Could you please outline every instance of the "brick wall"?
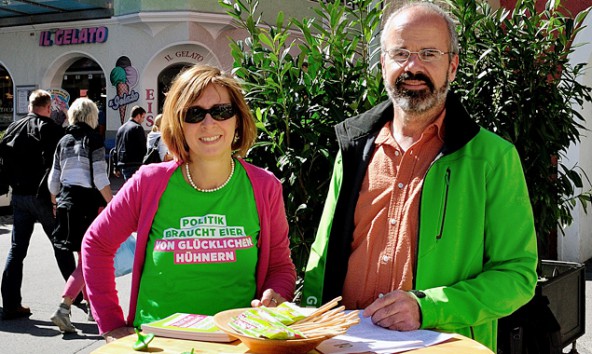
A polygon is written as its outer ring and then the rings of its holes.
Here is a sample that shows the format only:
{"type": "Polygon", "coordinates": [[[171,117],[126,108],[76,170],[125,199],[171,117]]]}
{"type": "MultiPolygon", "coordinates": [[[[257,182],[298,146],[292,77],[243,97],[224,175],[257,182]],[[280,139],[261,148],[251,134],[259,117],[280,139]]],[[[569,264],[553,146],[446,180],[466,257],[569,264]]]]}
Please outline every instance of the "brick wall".
{"type": "MultiPolygon", "coordinates": [[[[562,0],[561,5],[568,9],[572,14],[577,13],[591,6],[592,6],[592,0],[562,0]]],[[[500,0],[500,5],[506,8],[513,8],[517,1],[515,0],[500,0]]],[[[537,0],[537,10],[543,10],[547,1],[545,0],[537,0]]]]}

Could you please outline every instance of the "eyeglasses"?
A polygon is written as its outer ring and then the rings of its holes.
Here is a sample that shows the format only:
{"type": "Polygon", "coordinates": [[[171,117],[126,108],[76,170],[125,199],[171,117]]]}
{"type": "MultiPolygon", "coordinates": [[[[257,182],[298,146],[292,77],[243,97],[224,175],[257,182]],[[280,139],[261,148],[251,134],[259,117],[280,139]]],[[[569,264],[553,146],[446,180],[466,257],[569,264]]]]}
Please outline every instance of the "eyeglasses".
{"type": "Polygon", "coordinates": [[[197,106],[189,107],[186,111],[184,121],[187,123],[198,123],[204,120],[208,112],[214,120],[223,121],[228,119],[232,117],[236,114],[233,104],[218,104],[213,106],[209,109],[205,109],[197,106]]]}
{"type": "Polygon", "coordinates": [[[383,51],[388,55],[390,59],[400,64],[406,63],[409,58],[412,54],[417,54],[420,60],[424,62],[430,62],[438,60],[445,54],[449,54],[454,52],[444,52],[437,49],[423,49],[419,51],[415,52],[400,48],[395,48],[383,51]]]}

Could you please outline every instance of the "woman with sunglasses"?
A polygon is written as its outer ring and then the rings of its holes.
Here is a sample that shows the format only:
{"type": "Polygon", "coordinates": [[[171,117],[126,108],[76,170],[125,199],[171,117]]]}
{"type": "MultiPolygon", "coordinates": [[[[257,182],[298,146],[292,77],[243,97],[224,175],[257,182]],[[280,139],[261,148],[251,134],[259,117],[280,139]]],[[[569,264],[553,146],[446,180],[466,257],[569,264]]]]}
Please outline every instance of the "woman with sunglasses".
{"type": "Polygon", "coordinates": [[[172,161],[143,166],[121,189],[110,204],[91,226],[83,242],[84,274],[95,320],[107,341],[133,333],[133,328],[178,312],[211,315],[228,309],[252,306],[274,306],[292,298],[296,276],[289,249],[288,230],[280,182],[269,172],[241,160],[256,139],[256,127],[238,82],[214,67],[196,65],[179,74],[173,83],[164,103],[161,131],[163,139],[174,157],[172,161]],[[134,231],[138,233],[132,280],[130,307],[126,322],[118,302],[114,278],[113,258],[119,245],[134,231]]]}

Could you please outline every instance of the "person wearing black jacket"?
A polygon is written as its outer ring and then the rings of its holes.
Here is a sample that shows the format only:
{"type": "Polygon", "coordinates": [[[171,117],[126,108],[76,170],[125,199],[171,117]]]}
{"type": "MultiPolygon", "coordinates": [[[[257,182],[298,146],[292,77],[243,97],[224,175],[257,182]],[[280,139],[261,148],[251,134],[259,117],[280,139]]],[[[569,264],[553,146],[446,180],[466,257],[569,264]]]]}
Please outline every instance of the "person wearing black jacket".
{"type": "Polygon", "coordinates": [[[143,159],[146,153],[146,134],[142,125],[146,115],[145,109],[139,106],[133,106],[131,113],[131,118],[118,129],[115,142],[116,152],[117,169],[121,172],[125,180],[129,179],[139,168],[142,164],[143,159]]]}
{"type": "MultiPolygon", "coordinates": [[[[53,162],[53,155],[58,142],[63,134],[62,128],[49,118],[51,111],[51,94],[44,90],[34,90],[29,97],[29,114],[21,120],[14,122],[8,127],[3,140],[2,158],[9,183],[12,189],[13,222],[12,241],[2,278],[1,289],[3,304],[3,313],[2,318],[6,320],[30,316],[31,312],[29,308],[22,305],[21,289],[23,274],[23,262],[27,252],[35,222],[40,222],[50,241],[54,226],[53,209],[47,185],[47,178],[53,162]]],[[[66,281],[76,266],[73,252],[54,248],[54,254],[63,277],[66,281]]]]}

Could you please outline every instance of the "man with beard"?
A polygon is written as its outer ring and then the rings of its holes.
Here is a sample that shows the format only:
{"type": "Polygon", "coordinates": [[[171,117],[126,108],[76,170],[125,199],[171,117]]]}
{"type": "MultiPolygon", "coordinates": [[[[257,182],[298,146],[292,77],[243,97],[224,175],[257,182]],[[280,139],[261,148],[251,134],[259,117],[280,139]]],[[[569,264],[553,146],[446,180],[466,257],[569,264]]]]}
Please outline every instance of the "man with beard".
{"type": "Polygon", "coordinates": [[[318,305],[340,295],[347,309],[365,309],[363,314],[379,326],[400,331],[431,329],[460,333],[496,350],[497,319],[510,314],[533,296],[537,278],[536,272],[537,256],[533,216],[520,160],[514,145],[475,124],[449,87],[449,82],[454,80],[459,63],[457,39],[453,20],[437,6],[427,3],[414,3],[403,7],[389,17],[382,32],[382,73],[390,100],[358,116],[347,119],[335,127],[339,147],[329,192],[306,272],[302,300],[305,305],[318,305]]]}

